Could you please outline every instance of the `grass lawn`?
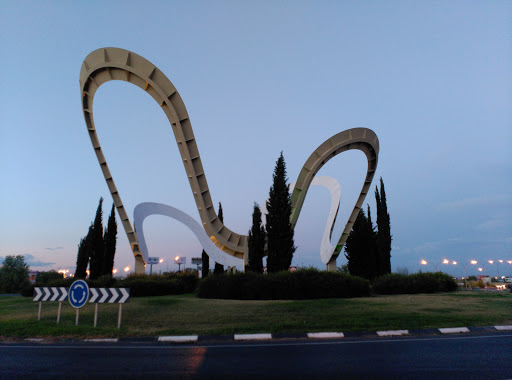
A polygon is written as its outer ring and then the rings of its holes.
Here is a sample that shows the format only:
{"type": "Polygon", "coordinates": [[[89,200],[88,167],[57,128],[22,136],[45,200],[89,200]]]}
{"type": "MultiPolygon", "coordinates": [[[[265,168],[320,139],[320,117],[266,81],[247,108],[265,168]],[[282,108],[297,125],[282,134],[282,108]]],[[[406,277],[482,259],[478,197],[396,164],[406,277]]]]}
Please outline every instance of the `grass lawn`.
{"type": "Polygon", "coordinates": [[[277,333],[337,331],[374,331],[381,330],[494,325],[499,324],[512,324],[512,294],[508,292],[492,292],[461,291],[453,293],[381,296],[349,299],[327,299],[296,301],[248,301],[201,299],[192,294],[173,296],[134,298],[124,305],[121,330],[117,330],[117,319],[118,305],[99,304],[98,327],[93,328],[94,305],[88,304],[81,309],[79,327],[75,326],[75,311],[67,301],[63,303],[60,325],[56,324],[58,302],[43,302],[41,322],[37,320],[38,302],[33,302],[31,298],[13,297],[0,297],[0,337],[108,337],[174,335],[192,335],[272,332],[277,333]]]}

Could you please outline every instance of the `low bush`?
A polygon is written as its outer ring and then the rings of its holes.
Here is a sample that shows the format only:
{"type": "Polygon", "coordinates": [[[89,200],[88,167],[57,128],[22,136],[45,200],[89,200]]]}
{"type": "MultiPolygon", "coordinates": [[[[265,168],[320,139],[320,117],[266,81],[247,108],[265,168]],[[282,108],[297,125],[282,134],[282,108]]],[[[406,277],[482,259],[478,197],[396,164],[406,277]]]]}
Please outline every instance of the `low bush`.
{"type": "MultiPolygon", "coordinates": [[[[197,275],[193,273],[172,273],[163,275],[130,275],[125,279],[117,279],[107,275],[94,280],[85,279],[90,288],[114,287],[121,288],[130,288],[130,297],[170,295],[190,293],[196,290],[198,280],[197,275]]],[[[72,278],[67,278],[50,281],[44,284],[37,283],[23,288],[21,294],[26,297],[32,297],[34,294],[34,287],[64,287],[69,288],[76,279],[72,278]]]]}
{"type": "Polygon", "coordinates": [[[434,273],[420,273],[408,275],[396,274],[389,274],[378,278],[373,282],[372,287],[373,291],[378,294],[405,294],[428,293],[456,291],[457,287],[457,283],[450,275],[440,272],[434,273]]]}
{"type": "Polygon", "coordinates": [[[244,273],[211,275],[201,280],[198,292],[198,297],[205,298],[255,300],[290,299],[342,298],[369,296],[369,282],[362,278],[342,273],[319,271],[315,269],[303,269],[295,272],[283,272],[267,274],[262,274],[250,272],[244,273]]]}
{"type": "Polygon", "coordinates": [[[125,279],[117,281],[114,286],[120,288],[130,288],[130,296],[133,297],[154,296],[169,295],[183,294],[192,292],[196,289],[198,280],[197,275],[193,273],[180,273],[176,274],[154,275],[130,275],[125,279]]]}

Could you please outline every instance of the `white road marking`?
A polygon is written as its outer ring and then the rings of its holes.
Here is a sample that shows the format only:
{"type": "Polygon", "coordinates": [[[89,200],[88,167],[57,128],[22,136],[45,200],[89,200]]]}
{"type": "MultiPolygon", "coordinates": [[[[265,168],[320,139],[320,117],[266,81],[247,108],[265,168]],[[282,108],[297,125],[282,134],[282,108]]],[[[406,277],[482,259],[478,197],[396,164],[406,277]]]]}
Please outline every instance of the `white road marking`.
{"type": "Polygon", "coordinates": [[[439,328],[439,331],[444,334],[459,333],[465,333],[469,332],[469,329],[466,327],[459,327],[457,328],[439,328]]]}
{"type": "Polygon", "coordinates": [[[343,338],[344,336],[345,335],[341,332],[321,332],[317,333],[308,333],[307,336],[309,338],[319,339],[332,338],[343,338]]]}
{"type": "Polygon", "coordinates": [[[265,333],[261,334],[236,334],[234,335],[234,339],[235,341],[246,340],[267,340],[272,339],[272,335],[269,333],[265,333]]]}
{"type": "Polygon", "coordinates": [[[160,336],[157,341],[164,342],[175,342],[179,343],[190,342],[194,342],[198,340],[198,336],[196,335],[192,335],[194,336],[160,336]]]}
{"type": "Polygon", "coordinates": [[[389,330],[387,331],[377,331],[377,334],[380,336],[397,336],[408,335],[410,331],[406,330],[389,330]]]}

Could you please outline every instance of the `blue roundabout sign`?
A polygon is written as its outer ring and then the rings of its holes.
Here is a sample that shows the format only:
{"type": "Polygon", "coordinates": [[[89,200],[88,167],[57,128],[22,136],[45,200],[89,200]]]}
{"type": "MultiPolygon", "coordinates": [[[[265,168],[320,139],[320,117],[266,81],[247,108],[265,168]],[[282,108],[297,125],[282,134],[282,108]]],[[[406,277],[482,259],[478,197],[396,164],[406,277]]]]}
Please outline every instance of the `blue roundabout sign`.
{"type": "Polygon", "coordinates": [[[69,289],[68,296],[69,302],[71,306],[78,309],[84,306],[87,302],[89,298],[89,288],[87,283],[83,280],[78,280],[73,282],[69,289]]]}

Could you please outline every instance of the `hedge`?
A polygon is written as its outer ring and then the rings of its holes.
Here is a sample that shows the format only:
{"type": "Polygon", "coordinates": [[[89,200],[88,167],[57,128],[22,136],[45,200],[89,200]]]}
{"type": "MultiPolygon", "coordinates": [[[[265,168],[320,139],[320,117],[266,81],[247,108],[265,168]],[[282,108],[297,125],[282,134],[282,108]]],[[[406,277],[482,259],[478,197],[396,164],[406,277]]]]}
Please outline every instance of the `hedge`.
{"type": "Polygon", "coordinates": [[[260,274],[251,272],[243,273],[211,275],[201,280],[199,286],[198,297],[203,298],[236,299],[247,300],[304,299],[329,298],[344,298],[369,296],[369,282],[362,278],[341,273],[319,271],[315,269],[304,269],[294,272],[283,272],[267,274],[260,274]]]}
{"type": "Polygon", "coordinates": [[[389,274],[378,278],[373,282],[372,287],[373,291],[378,294],[409,294],[424,293],[447,292],[457,290],[457,283],[450,275],[440,272],[434,273],[420,273],[408,275],[396,274],[389,274]]]}
{"type": "MultiPolygon", "coordinates": [[[[108,287],[125,288],[130,288],[130,297],[172,295],[188,293],[195,291],[199,279],[195,273],[171,273],[162,275],[130,275],[124,279],[118,279],[107,276],[103,276],[95,280],[85,279],[90,288],[108,287]]],[[[32,297],[34,294],[34,287],[68,287],[75,281],[74,277],[50,281],[46,284],[34,284],[24,288],[21,293],[24,297],[32,297]]]]}

